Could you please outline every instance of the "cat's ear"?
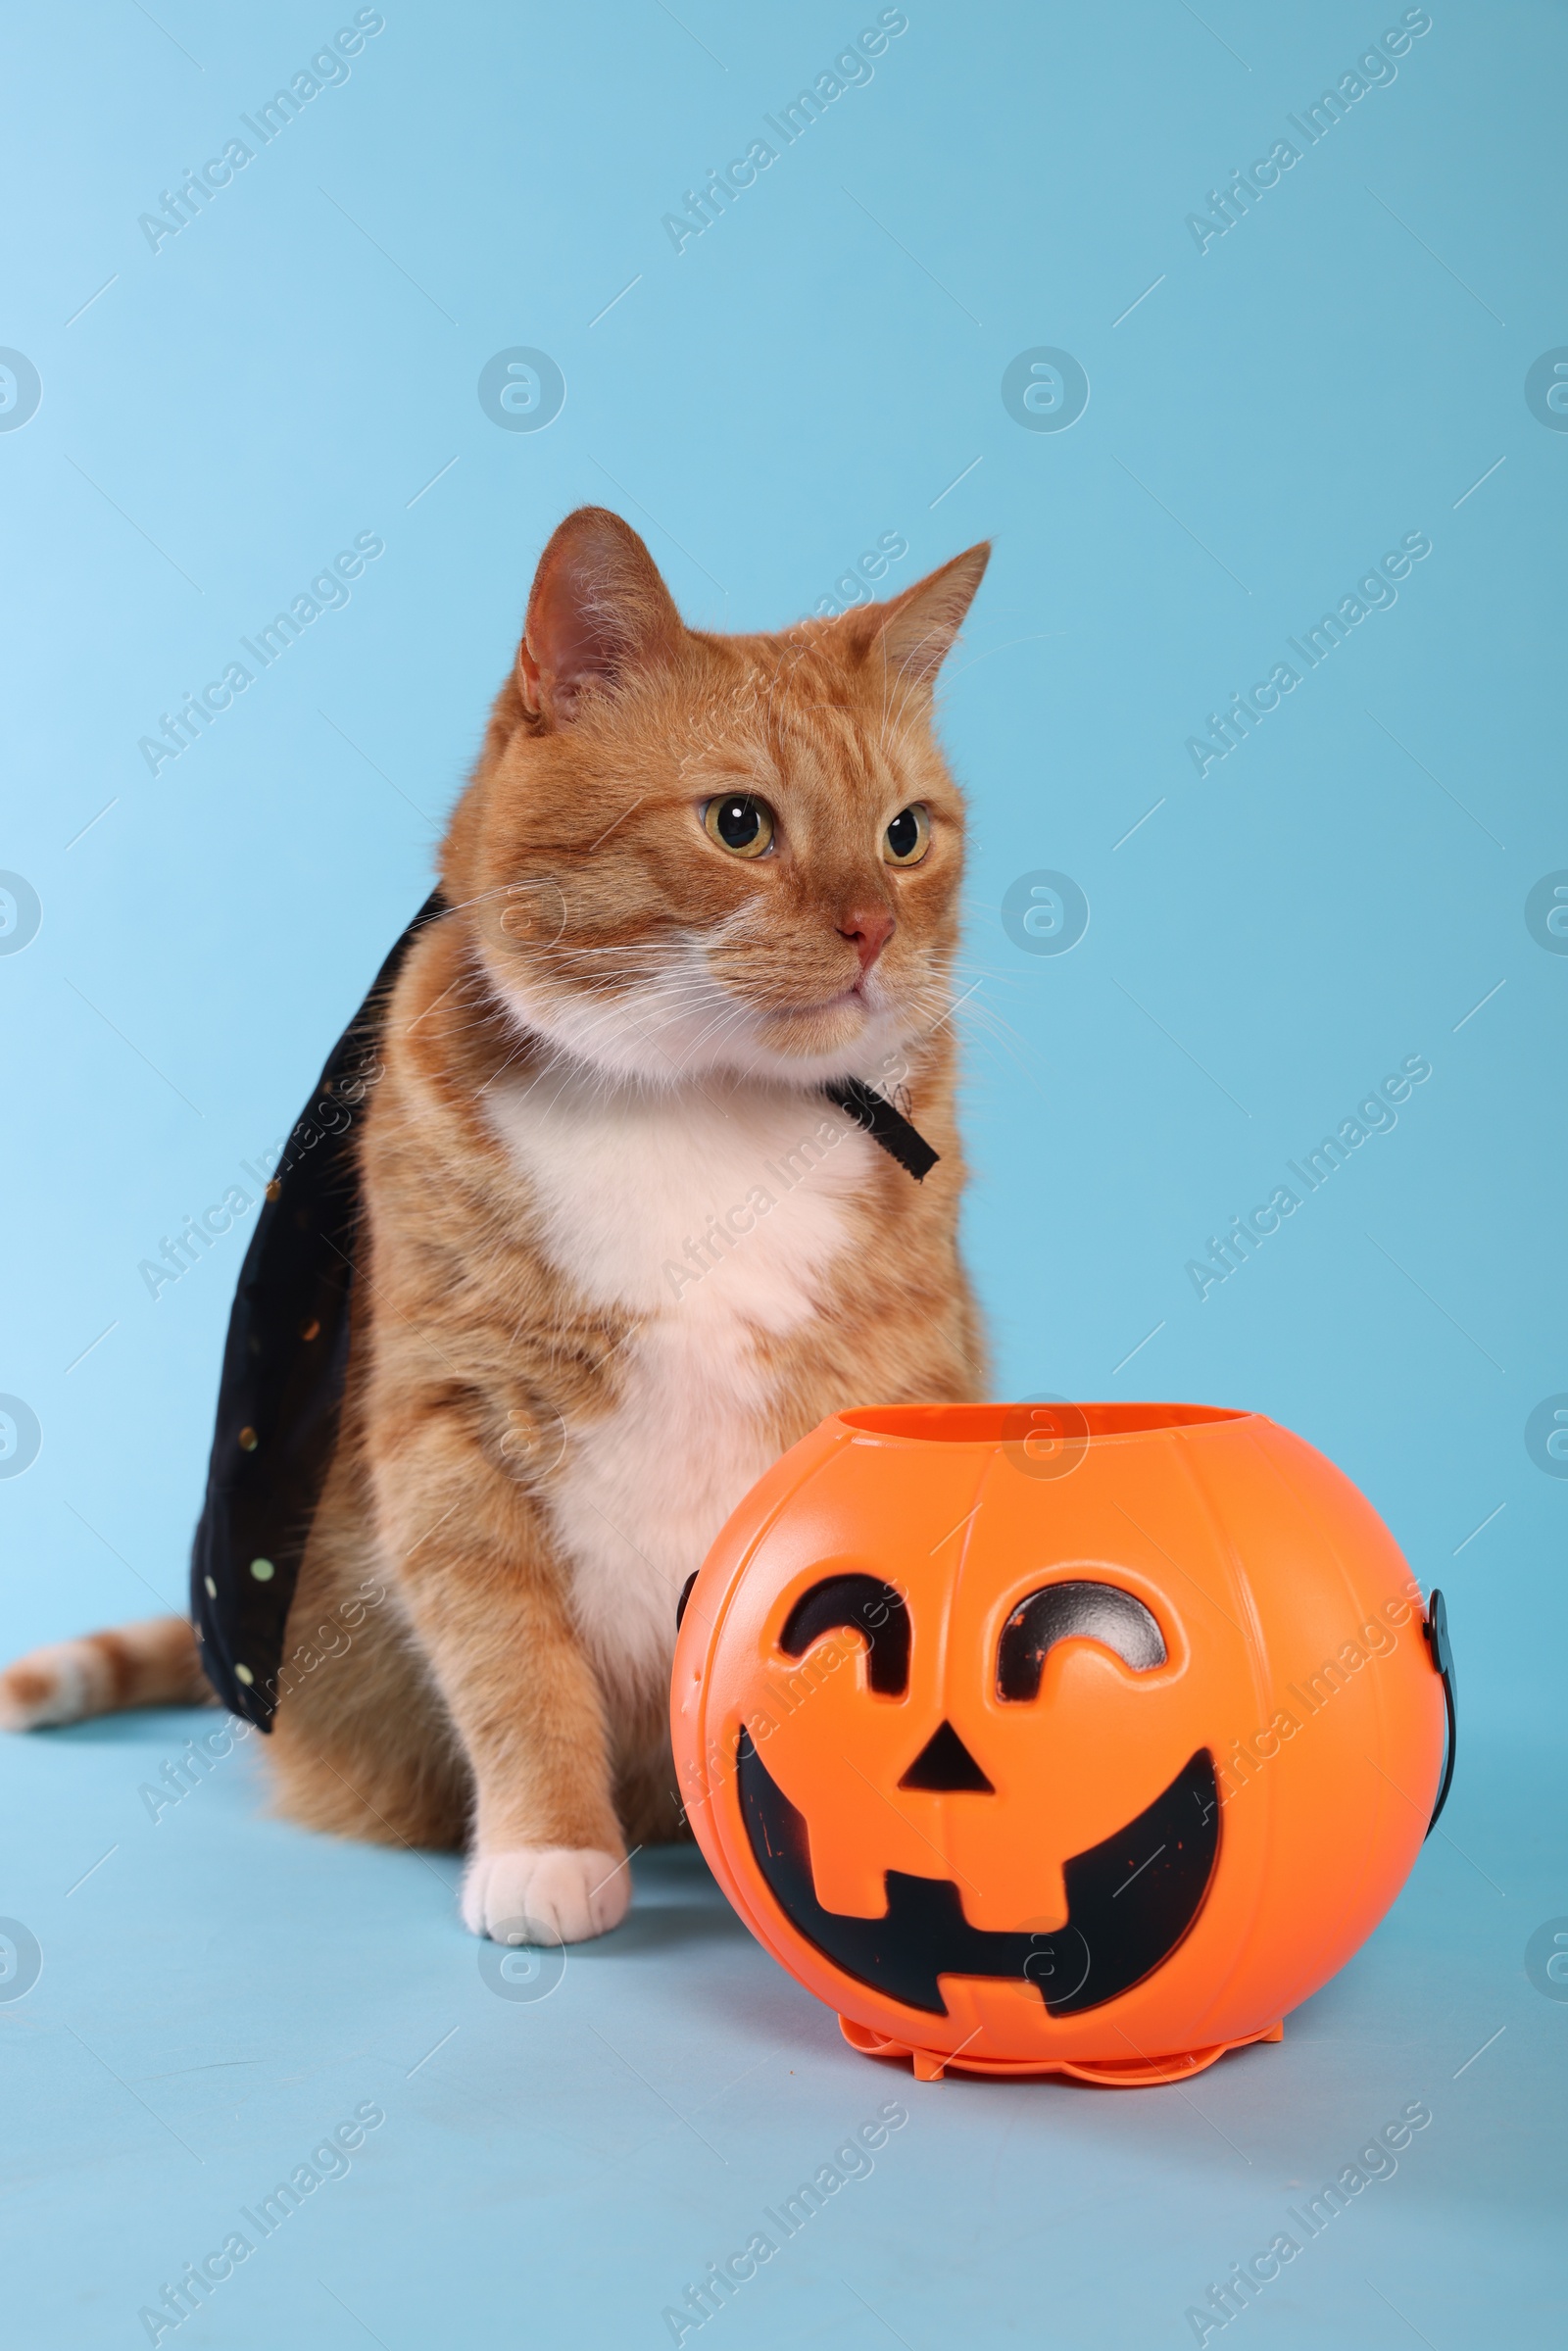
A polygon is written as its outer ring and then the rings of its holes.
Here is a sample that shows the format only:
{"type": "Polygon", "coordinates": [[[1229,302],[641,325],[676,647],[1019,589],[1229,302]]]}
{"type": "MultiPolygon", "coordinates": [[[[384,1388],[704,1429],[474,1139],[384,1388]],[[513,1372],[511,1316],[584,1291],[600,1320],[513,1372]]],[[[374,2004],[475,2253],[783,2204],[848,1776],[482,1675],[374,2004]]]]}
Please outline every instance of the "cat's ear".
{"type": "Polygon", "coordinates": [[[642,539],[623,519],[607,510],[585,506],[568,515],[557,528],[542,555],[531,589],[517,661],[518,684],[525,710],[555,728],[572,721],[585,691],[612,687],[635,668],[656,661],[678,643],[682,622],[662,576],[642,539]]]}
{"type": "Polygon", "coordinates": [[[843,624],[856,655],[916,684],[931,680],[952,647],[981,582],[990,558],[990,542],[982,542],[946,563],[887,603],[859,608],[845,614],[843,624]]]}

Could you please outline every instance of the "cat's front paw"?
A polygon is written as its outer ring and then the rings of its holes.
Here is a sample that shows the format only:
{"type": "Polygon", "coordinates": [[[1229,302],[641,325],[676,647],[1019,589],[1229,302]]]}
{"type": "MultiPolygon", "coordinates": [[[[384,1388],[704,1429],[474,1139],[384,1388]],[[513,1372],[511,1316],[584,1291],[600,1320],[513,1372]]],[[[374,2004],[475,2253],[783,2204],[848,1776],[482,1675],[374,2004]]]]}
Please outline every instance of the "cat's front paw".
{"type": "Polygon", "coordinates": [[[557,1944],[586,1940],[612,1930],[624,1917],[630,1901],[630,1874],[625,1858],[591,1849],[524,1846],[477,1850],[469,1859],[464,1881],[461,1914],[469,1932],[500,1941],[557,1944]]]}

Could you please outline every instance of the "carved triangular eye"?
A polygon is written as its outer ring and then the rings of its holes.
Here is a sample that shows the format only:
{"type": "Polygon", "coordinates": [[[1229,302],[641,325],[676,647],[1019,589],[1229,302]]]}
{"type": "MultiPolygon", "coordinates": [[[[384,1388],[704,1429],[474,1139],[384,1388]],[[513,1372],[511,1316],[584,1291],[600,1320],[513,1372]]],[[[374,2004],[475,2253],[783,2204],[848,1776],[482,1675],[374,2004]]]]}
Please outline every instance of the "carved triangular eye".
{"type": "Polygon", "coordinates": [[[952,1725],[945,1720],[899,1782],[900,1788],[935,1792],[995,1792],[993,1785],[952,1725]]]}
{"type": "Polygon", "coordinates": [[[1150,1671],[1166,1661],[1167,1649],[1157,1622],[1144,1602],[1122,1588],[1096,1579],[1057,1582],[1032,1593],[1012,1611],[999,1642],[997,1693],[1004,1701],[1027,1702],[1038,1695],[1045,1659],[1054,1645],[1067,1639],[1090,1639],[1107,1647],[1135,1672],[1150,1671]]]}

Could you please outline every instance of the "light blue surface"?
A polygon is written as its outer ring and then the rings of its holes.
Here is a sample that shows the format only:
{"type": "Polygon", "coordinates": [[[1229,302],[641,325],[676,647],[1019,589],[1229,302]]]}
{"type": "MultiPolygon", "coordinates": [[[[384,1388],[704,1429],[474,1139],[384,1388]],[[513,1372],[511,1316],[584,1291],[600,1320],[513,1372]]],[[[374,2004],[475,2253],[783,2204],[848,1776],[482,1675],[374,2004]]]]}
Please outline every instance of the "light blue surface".
{"type": "Polygon", "coordinates": [[[1561,1053],[1568,962],[1525,900],[1568,859],[1560,740],[1565,434],[1526,371],[1567,343],[1559,154],[1568,31],[1546,5],[1435,6],[1431,30],[1313,146],[1289,125],[1400,9],[929,7],[684,251],[661,224],[878,13],[635,1],[562,12],[389,5],[384,29],[265,148],[240,125],[354,14],[104,5],[8,14],[8,258],[0,341],[38,370],[37,414],[0,436],[7,787],[0,863],[37,894],[38,935],[0,960],[8,1259],[0,1388],[37,1415],[38,1458],[0,1488],[4,1648],[179,1602],[241,1231],[153,1300],[137,1268],[285,1129],[372,969],[428,886],[431,852],[511,655],[536,551],[565,508],[600,500],[642,527],[695,624],[775,626],[817,605],[882,533],[908,539],[890,588],[987,533],[998,555],[947,685],[945,732],[976,812],[968,937],[969,1249],[995,1325],[999,1393],[1183,1396],[1259,1406],[1320,1445],[1364,1487],[1452,1614],[1466,1740],[1453,1805],[1384,1929],[1287,2032],[1178,2091],[913,2083],[844,2049],[831,2020],[748,1941],[689,1852],[640,1858],[635,1918],[537,2002],[494,1997],[453,1914],[456,1866],[326,1843],[264,1819],[255,1755],[243,1749],[154,1825],[138,1792],[197,1724],[155,1715],[5,1745],[0,1906],[41,1943],[41,1980],[0,2010],[4,2351],[146,2341],[136,2315],[365,2100],[387,2119],[188,2324],[212,2345],[668,2342],[661,2314],[891,2097],[911,2119],[706,2329],[731,2343],[1181,2343],[1189,2308],[1411,2099],[1435,2121],[1247,2314],[1250,2335],[1285,2346],[1563,2340],[1560,2118],[1568,2010],[1526,1977],[1531,1933],[1567,1909],[1562,1702],[1564,1478],[1526,1422],[1564,1394],[1561,1053]],[[1244,1265],[1200,1300],[1187,1265],[1409,1054],[1433,1075],[1244,1265]],[[137,746],[364,531],[386,551],[192,746],[152,774],[137,746]],[[1201,778],[1185,744],[1411,532],[1432,554],[1201,778]],[[488,361],[522,347],[557,363],[566,398],[545,430],[500,430],[476,390],[488,361]],[[1076,359],[1090,398],[1068,430],[1025,430],[1002,396],[1009,363],[1045,348],[1076,359]],[[1065,874],[1090,907],[1070,953],[1026,952],[1000,911],[1013,883],[1065,874]],[[153,252],[137,217],[234,135],[259,152],[198,218],[153,252]],[[1301,158],[1201,253],[1185,218],[1286,136],[1301,158]]]}

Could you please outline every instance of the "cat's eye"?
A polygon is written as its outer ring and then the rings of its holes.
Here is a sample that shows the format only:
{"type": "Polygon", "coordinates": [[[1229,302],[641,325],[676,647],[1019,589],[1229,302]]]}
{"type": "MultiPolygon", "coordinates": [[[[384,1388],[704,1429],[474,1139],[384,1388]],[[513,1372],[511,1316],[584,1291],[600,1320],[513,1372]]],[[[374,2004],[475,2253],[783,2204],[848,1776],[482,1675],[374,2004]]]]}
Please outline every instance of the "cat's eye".
{"type": "Polygon", "coordinates": [[[896,866],[909,866],[917,863],[924,857],[930,843],[930,815],[922,804],[914,804],[898,814],[888,826],[884,835],[882,853],[885,861],[896,866]]]}
{"type": "Polygon", "coordinates": [[[745,858],[758,858],[769,849],[774,837],[774,817],[766,803],[753,794],[729,794],[710,800],[703,808],[703,822],[709,837],[729,854],[745,858]]]}

